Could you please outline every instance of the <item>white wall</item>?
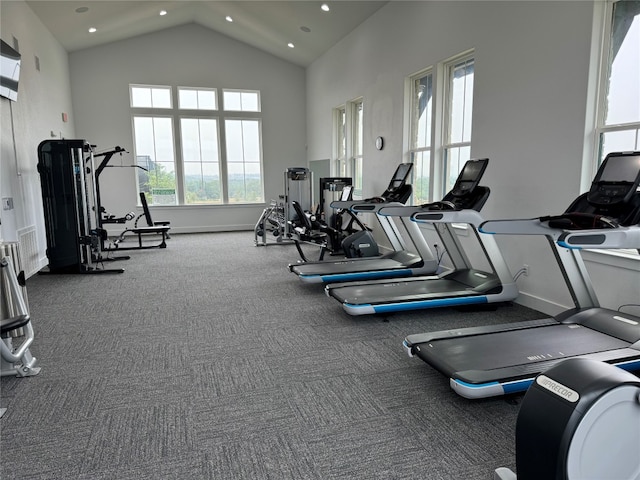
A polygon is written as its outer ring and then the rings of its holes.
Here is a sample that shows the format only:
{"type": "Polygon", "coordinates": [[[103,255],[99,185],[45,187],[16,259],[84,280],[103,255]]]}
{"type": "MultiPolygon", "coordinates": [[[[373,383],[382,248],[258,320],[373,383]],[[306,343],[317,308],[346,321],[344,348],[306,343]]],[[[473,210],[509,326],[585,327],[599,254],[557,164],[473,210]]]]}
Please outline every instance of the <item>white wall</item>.
{"type": "Polygon", "coordinates": [[[62,112],[71,112],[71,96],[67,53],[53,37],[31,10],[23,1],[0,2],[2,40],[13,46],[13,37],[17,38],[22,59],[18,98],[17,102],[11,102],[4,98],[0,99],[1,122],[0,153],[0,197],[13,197],[15,209],[1,212],[0,237],[7,241],[16,241],[16,230],[35,225],[41,266],[46,265],[46,243],[39,176],[37,172],[37,145],[52,135],[69,137],[74,135],[74,122],[63,123],[62,112]],[[35,56],[39,57],[40,71],[36,69],[35,56]]]}
{"type": "MultiPolygon", "coordinates": [[[[383,190],[396,165],[403,159],[405,80],[411,74],[469,49],[475,49],[475,80],[473,119],[472,156],[491,158],[483,183],[491,188],[492,194],[483,211],[486,218],[525,218],[562,212],[579,193],[585,145],[585,126],[592,120],[586,116],[593,63],[592,45],[594,1],[519,2],[430,2],[394,1],[385,6],[307,69],[308,159],[331,157],[332,122],[331,109],[361,95],[364,105],[364,196],[372,195],[383,190]],[[383,151],[375,150],[374,139],[379,135],[386,137],[383,151]]],[[[522,293],[520,301],[553,314],[571,303],[546,241],[542,238],[498,237],[498,241],[513,272],[525,264],[530,265],[530,275],[518,281],[522,293]]],[[[621,277],[621,282],[602,282],[602,304],[616,308],[621,301],[636,302],[640,292],[637,271],[632,263],[625,263],[630,269],[592,267],[600,276],[621,277]]]]}
{"type": "MultiPolygon", "coordinates": [[[[70,54],[71,83],[77,135],[96,145],[99,151],[118,145],[132,153],[124,159],[124,165],[133,163],[133,144],[129,98],[129,83],[143,84],[226,88],[260,89],[263,113],[262,130],[266,201],[283,193],[283,173],[286,167],[306,165],[305,80],[304,69],[195,24],[189,24],[134,38],[76,52],[70,54]]],[[[265,206],[261,204],[229,207],[207,206],[152,207],[154,219],[171,221],[173,232],[252,229],[265,206]]],[[[135,209],[137,202],[135,170],[130,168],[108,168],[100,177],[102,204],[109,212],[118,216],[135,209]]],[[[115,156],[111,163],[117,165],[121,162],[115,156]]]]}

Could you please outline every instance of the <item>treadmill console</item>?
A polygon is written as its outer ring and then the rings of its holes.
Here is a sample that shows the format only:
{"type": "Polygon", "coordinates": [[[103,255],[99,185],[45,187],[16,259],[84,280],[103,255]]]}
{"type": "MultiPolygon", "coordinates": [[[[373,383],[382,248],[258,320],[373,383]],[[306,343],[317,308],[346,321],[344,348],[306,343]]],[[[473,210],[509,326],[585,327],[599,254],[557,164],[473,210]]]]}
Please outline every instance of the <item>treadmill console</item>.
{"type": "Polygon", "coordinates": [[[478,185],[487,167],[489,159],[484,159],[470,160],[466,162],[455,183],[451,193],[453,196],[458,197],[463,196],[473,191],[478,185]]]}
{"type": "Polygon", "coordinates": [[[413,163],[402,163],[398,165],[398,166],[387,188],[386,192],[393,192],[397,190],[406,184],[408,178],[413,166],[413,163]]]}
{"type": "Polygon", "coordinates": [[[378,197],[373,197],[365,200],[365,202],[377,203],[390,202],[394,202],[405,203],[411,197],[412,191],[412,186],[407,183],[408,180],[413,167],[413,163],[401,163],[398,166],[386,190],[378,197]]]}
{"type": "Polygon", "coordinates": [[[598,206],[605,207],[628,202],[638,189],[640,182],[640,151],[636,152],[618,152],[608,154],[599,169],[593,182],[590,190],[587,196],[587,201],[594,206],[598,206]]]}

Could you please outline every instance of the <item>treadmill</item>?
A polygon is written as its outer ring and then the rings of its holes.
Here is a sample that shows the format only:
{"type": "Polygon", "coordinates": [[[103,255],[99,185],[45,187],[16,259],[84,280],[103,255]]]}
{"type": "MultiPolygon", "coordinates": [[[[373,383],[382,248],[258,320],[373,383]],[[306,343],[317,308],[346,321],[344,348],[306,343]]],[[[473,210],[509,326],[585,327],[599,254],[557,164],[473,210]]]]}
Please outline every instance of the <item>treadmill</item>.
{"type": "Polygon", "coordinates": [[[297,275],[304,283],[326,283],[367,279],[396,278],[435,272],[437,268],[437,262],[418,228],[408,217],[399,219],[418,253],[410,252],[401,233],[391,217],[378,215],[382,208],[390,206],[402,206],[410,198],[412,191],[411,185],[406,183],[412,169],[413,163],[401,163],[397,168],[387,188],[380,197],[374,197],[365,200],[335,201],[331,203],[331,207],[339,209],[348,209],[355,214],[362,213],[375,213],[393,248],[392,252],[374,257],[343,258],[339,260],[320,261],[289,264],[289,270],[297,275]]]}
{"type": "Polygon", "coordinates": [[[538,374],[568,358],[583,357],[605,362],[630,371],[640,369],[640,317],[600,307],[594,290],[580,254],[581,249],[640,249],[640,151],[612,153],[607,156],[596,174],[589,192],[578,197],[562,215],[523,220],[488,221],[481,225],[481,231],[497,234],[526,235],[541,235],[547,238],[576,306],[552,318],[490,326],[441,331],[407,336],[403,344],[409,356],[417,356],[448,377],[455,392],[467,398],[474,399],[525,391],[538,374]]]}
{"type": "Polygon", "coordinates": [[[362,315],[403,311],[429,308],[506,302],[515,299],[519,291],[493,236],[479,234],[477,229],[484,220],[479,212],[488,198],[490,189],[479,184],[488,164],[488,159],[467,160],[452,189],[441,201],[420,206],[388,207],[381,210],[380,215],[409,215],[414,223],[428,223],[433,225],[454,267],[438,275],[412,277],[395,280],[384,280],[331,284],[325,287],[326,294],[342,303],[344,310],[351,315],[362,315]],[[474,269],[461,244],[455,231],[454,223],[463,223],[470,226],[469,231],[473,232],[490,266],[491,272],[474,269]]]}

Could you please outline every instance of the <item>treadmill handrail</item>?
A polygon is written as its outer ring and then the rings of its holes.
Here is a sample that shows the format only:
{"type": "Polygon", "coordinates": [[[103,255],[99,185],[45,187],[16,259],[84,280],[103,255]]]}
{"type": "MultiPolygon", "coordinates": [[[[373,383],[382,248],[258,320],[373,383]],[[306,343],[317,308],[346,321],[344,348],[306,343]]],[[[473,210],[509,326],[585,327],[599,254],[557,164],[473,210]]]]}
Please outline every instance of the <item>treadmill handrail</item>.
{"type": "Polygon", "coordinates": [[[383,202],[379,203],[367,202],[363,200],[353,200],[351,201],[335,201],[331,202],[330,207],[337,209],[346,209],[356,213],[378,213],[381,208],[392,206],[404,206],[404,204],[397,202],[383,202]]]}
{"type": "Polygon", "coordinates": [[[468,209],[464,210],[454,211],[423,211],[415,213],[411,216],[411,220],[418,223],[462,223],[471,225],[480,231],[478,227],[485,221],[479,211],[468,209]]]}
{"type": "MultiPolygon", "coordinates": [[[[379,212],[380,215],[387,216],[410,217],[415,214],[424,212],[435,213],[442,213],[446,211],[438,210],[429,210],[423,206],[417,205],[411,205],[391,206],[385,205],[379,212]]],[[[448,210],[448,212],[452,212],[455,210],[448,210]]]]}
{"type": "Polygon", "coordinates": [[[547,223],[541,222],[539,218],[533,218],[529,219],[519,219],[491,220],[485,221],[479,225],[479,230],[481,233],[492,234],[524,235],[542,235],[551,237],[556,239],[566,231],[564,229],[552,228],[547,223]]]}
{"type": "Polygon", "coordinates": [[[533,235],[543,235],[551,238],[562,247],[577,249],[640,249],[640,227],[636,226],[596,229],[568,230],[550,227],[547,223],[537,218],[532,219],[496,220],[489,220],[480,224],[479,231],[486,234],[533,235]]]}
{"type": "Polygon", "coordinates": [[[632,226],[634,227],[618,227],[614,229],[594,229],[574,231],[564,231],[557,240],[558,245],[568,248],[581,249],[640,249],[640,227],[632,226]]]}

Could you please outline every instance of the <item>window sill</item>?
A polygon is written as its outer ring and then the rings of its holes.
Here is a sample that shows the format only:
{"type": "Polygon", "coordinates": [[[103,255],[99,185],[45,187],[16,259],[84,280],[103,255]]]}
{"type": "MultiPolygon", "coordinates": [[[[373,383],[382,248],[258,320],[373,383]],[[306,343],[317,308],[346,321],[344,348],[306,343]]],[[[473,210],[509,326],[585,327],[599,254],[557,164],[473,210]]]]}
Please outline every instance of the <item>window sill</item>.
{"type": "Polygon", "coordinates": [[[640,255],[632,252],[619,250],[585,250],[581,251],[584,261],[611,266],[615,267],[640,272],[640,255]]]}

